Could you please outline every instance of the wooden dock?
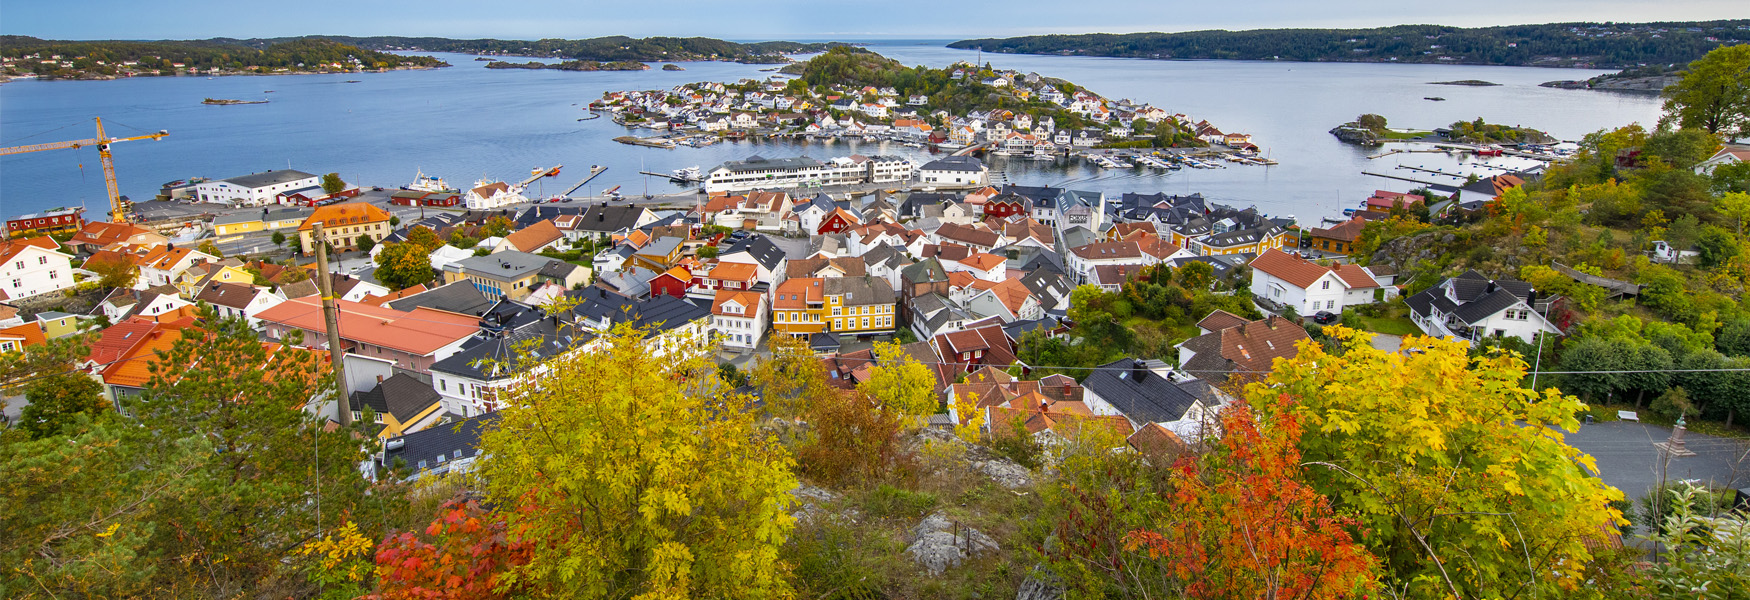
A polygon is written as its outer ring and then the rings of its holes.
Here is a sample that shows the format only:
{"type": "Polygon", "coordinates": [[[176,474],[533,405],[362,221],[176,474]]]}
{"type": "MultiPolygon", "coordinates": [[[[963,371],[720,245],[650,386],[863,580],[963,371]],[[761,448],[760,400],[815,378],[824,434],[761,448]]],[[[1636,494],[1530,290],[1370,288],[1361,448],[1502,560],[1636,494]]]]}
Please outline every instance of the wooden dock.
{"type": "Polygon", "coordinates": [[[608,167],[596,165],[591,167],[591,173],[575,185],[561,195],[568,196],[588,183],[600,174],[606,171],[608,167]]]}

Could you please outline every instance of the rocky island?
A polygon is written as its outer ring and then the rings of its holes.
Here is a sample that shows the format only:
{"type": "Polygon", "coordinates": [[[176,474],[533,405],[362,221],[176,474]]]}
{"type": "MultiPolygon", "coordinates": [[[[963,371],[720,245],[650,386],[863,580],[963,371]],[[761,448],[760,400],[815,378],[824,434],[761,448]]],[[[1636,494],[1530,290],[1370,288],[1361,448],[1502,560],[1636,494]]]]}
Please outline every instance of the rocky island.
{"type": "Polygon", "coordinates": [[[260,100],[254,101],[231,99],[225,99],[205,98],[202,103],[206,105],[235,105],[258,104],[267,104],[268,100],[260,100]]]}
{"type": "Polygon", "coordinates": [[[1499,86],[1502,84],[1479,80],[1457,80],[1453,81],[1448,81],[1428,82],[1432,85],[1450,85],[1457,86],[1486,87],[1499,86]]]}

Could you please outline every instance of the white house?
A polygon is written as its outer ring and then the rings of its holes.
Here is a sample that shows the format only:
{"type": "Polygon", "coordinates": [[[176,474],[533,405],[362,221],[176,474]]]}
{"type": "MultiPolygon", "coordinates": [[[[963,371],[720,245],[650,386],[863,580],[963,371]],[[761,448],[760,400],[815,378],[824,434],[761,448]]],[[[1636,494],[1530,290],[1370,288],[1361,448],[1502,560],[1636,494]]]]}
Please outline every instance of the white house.
{"type": "Polygon", "coordinates": [[[1472,270],[1405,299],[1412,312],[1412,320],[1429,336],[1459,338],[1474,342],[1485,337],[1515,337],[1532,344],[1539,332],[1560,335],[1561,331],[1533,308],[1538,294],[1529,283],[1513,280],[1492,280],[1472,270]]]}
{"type": "Polygon", "coordinates": [[[1695,168],[1697,174],[1711,175],[1715,168],[1726,165],[1741,164],[1750,161],[1750,146],[1735,146],[1729,145],[1721,149],[1708,159],[1698,164],[1695,168]]]}
{"type": "Polygon", "coordinates": [[[529,200],[521,194],[522,189],[500,181],[496,182],[483,179],[476,182],[475,187],[467,191],[464,195],[464,200],[466,207],[472,210],[486,210],[497,209],[512,204],[524,202],[529,200]]]}
{"type": "Polygon", "coordinates": [[[284,192],[320,186],[320,178],[316,175],[288,169],[288,170],[271,171],[196,184],[196,196],[198,201],[243,206],[260,206],[274,201],[277,195],[284,192]]]}
{"type": "Polygon", "coordinates": [[[1384,285],[1367,269],[1351,264],[1336,264],[1326,267],[1272,248],[1250,264],[1253,269],[1251,289],[1254,296],[1292,309],[1302,316],[1309,316],[1322,311],[1340,314],[1347,307],[1378,302],[1376,292],[1384,291],[1384,285]]]}
{"type": "Polygon", "coordinates": [[[218,282],[211,282],[196,294],[196,301],[209,303],[223,318],[239,318],[247,320],[253,326],[259,325],[259,321],[256,317],[260,312],[284,302],[284,298],[266,289],[252,286],[218,282]]]}
{"type": "Polygon", "coordinates": [[[0,248],[0,295],[6,300],[15,300],[55,292],[75,286],[71,262],[72,256],[59,250],[59,244],[46,236],[34,238],[7,241],[0,248]]]}
{"type": "Polygon", "coordinates": [[[218,258],[198,251],[185,248],[177,248],[173,243],[153,247],[136,259],[139,269],[139,276],[135,286],[138,290],[156,286],[173,285],[181,279],[183,273],[194,265],[206,262],[218,262],[218,258]]]}
{"type": "Polygon", "coordinates": [[[764,295],[757,292],[742,290],[717,290],[712,306],[712,328],[717,332],[720,343],[726,348],[748,350],[756,348],[766,328],[769,316],[764,295]]]}

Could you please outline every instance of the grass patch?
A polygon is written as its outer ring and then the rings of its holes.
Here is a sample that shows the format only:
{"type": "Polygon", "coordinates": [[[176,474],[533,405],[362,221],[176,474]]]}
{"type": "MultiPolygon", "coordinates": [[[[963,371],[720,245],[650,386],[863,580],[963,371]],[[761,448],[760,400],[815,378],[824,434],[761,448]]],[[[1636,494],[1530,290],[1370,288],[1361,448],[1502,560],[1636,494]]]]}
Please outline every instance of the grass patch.
{"type": "Polygon", "coordinates": [[[1421,334],[1422,332],[1409,318],[1400,316],[1391,318],[1358,316],[1361,328],[1365,330],[1377,333],[1404,336],[1421,334]]]}
{"type": "Polygon", "coordinates": [[[1420,138],[1432,134],[1432,131],[1426,131],[1410,130],[1404,131],[1387,129],[1382,131],[1375,131],[1376,135],[1381,139],[1407,140],[1420,138]]]}
{"type": "Polygon", "coordinates": [[[867,515],[877,518],[920,518],[928,511],[936,506],[938,501],[935,495],[926,492],[910,491],[886,484],[882,484],[862,497],[860,509],[867,515]]]}

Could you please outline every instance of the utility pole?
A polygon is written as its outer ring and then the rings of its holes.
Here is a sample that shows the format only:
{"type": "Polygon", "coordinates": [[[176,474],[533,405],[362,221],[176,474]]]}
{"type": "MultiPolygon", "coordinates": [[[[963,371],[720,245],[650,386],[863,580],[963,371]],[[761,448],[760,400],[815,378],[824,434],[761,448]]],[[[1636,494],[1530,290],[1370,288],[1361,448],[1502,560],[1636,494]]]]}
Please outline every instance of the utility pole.
{"type": "Polygon", "coordinates": [[[348,404],[349,398],[344,370],[344,353],[342,348],[338,320],[338,312],[332,290],[332,280],[328,271],[327,243],[322,222],[313,223],[312,243],[316,251],[318,274],[317,278],[325,321],[326,335],[338,397],[337,410],[340,424],[343,428],[351,425],[352,420],[348,404]]]}

